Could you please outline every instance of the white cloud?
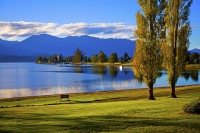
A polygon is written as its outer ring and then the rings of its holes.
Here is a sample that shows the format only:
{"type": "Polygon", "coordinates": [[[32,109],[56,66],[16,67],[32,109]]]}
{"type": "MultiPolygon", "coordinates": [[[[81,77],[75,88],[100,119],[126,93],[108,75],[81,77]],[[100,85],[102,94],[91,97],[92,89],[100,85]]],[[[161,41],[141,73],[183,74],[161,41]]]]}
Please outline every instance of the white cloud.
{"type": "Polygon", "coordinates": [[[197,25],[191,25],[192,29],[200,29],[200,24],[195,24],[197,25]]]}
{"type": "Polygon", "coordinates": [[[50,34],[55,36],[64,37],[71,35],[72,36],[88,35],[103,38],[119,38],[134,39],[133,34],[133,33],[136,28],[136,26],[131,26],[124,23],[89,23],[91,24],[85,23],[74,23],[59,25],[55,23],[49,23],[29,22],[20,21],[18,22],[0,22],[0,38],[7,40],[19,40],[24,39],[32,35],[39,34],[50,34]]]}
{"type": "Polygon", "coordinates": [[[58,24],[50,23],[44,23],[32,22],[28,22],[20,21],[18,22],[0,22],[0,38],[2,38],[6,40],[11,40],[15,39],[19,40],[21,37],[21,39],[26,38],[32,35],[38,34],[47,33],[51,32],[57,25],[58,24]]]}

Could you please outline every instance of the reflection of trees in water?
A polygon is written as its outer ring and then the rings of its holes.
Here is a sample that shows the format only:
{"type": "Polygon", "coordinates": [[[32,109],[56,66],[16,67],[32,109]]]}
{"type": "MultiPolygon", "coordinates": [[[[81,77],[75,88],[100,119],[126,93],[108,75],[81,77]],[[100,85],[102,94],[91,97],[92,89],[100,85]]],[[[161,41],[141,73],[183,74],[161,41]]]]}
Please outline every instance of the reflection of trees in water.
{"type": "Polygon", "coordinates": [[[185,73],[181,73],[181,77],[183,77],[187,80],[186,81],[189,79],[190,75],[190,73],[186,72],[185,73]]]}
{"type": "Polygon", "coordinates": [[[123,67],[123,71],[125,74],[126,76],[130,71],[129,70],[123,67]]]}
{"type": "Polygon", "coordinates": [[[83,73],[83,70],[81,66],[78,65],[73,68],[75,68],[75,72],[78,73],[83,73]]]}
{"type": "Polygon", "coordinates": [[[163,73],[162,72],[158,72],[157,74],[157,78],[160,77],[162,77],[163,73]]]}
{"type": "MultiPolygon", "coordinates": [[[[133,66],[132,68],[133,72],[135,77],[139,83],[140,83],[144,82],[142,74],[139,74],[135,68],[133,66]]],[[[163,73],[164,72],[158,72],[157,74],[157,78],[160,77],[162,77],[163,73]]]]}
{"type": "Polygon", "coordinates": [[[129,72],[130,71],[124,70],[125,75],[127,75],[129,72]]]}
{"type": "Polygon", "coordinates": [[[107,73],[106,66],[99,66],[93,65],[92,68],[92,73],[97,74],[101,74],[102,75],[107,73]]]}
{"type": "Polygon", "coordinates": [[[111,66],[110,65],[109,70],[111,77],[116,77],[118,73],[118,70],[116,66],[111,66]]]}
{"type": "Polygon", "coordinates": [[[198,70],[193,70],[191,74],[191,79],[192,77],[193,81],[196,81],[197,83],[198,79],[198,70]]]}
{"type": "MultiPolygon", "coordinates": [[[[198,71],[200,70],[187,70],[186,72],[182,73],[181,72],[181,77],[185,78],[187,81],[190,77],[193,81],[198,82],[198,75],[199,77],[198,71]]],[[[138,81],[138,82],[142,83],[143,82],[142,75],[138,73],[137,72],[134,68],[132,69],[135,77],[138,81]]],[[[159,72],[157,76],[160,77],[161,77],[165,74],[168,74],[164,72],[159,72]]]]}
{"type": "Polygon", "coordinates": [[[87,73],[89,67],[90,69],[91,66],[78,65],[74,65],[76,66],[73,66],[74,70],[74,72],[79,73],[87,73]]]}
{"type": "Polygon", "coordinates": [[[187,81],[190,77],[193,81],[196,81],[197,83],[198,79],[198,70],[189,70],[181,74],[181,77],[184,77],[187,81]]]}

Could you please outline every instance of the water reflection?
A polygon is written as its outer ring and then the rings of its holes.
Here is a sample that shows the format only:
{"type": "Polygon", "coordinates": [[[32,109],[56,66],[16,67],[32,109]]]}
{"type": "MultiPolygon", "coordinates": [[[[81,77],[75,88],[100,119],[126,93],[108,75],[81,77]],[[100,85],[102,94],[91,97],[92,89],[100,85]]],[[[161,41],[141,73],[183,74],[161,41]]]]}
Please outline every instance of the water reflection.
{"type": "Polygon", "coordinates": [[[181,74],[181,76],[185,78],[187,81],[190,77],[193,81],[198,82],[198,77],[199,75],[198,70],[188,70],[188,71],[181,74]]]}
{"type": "Polygon", "coordinates": [[[105,66],[101,66],[93,65],[92,68],[92,73],[94,74],[98,74],[103,75],[107,74],[107,67],[105,66]]]}
{"type": "MultiPolygon", "coordinates": [[[[141,75],[137,74],[132,67],[110,66],[83,65],[72,65],[68,64],[56,65],[39,65],[32,63],[0,63],[0,75],[4,75],[0,77],[0,98],[18,97],[25,96],[42,95],[46,95],[66,93],[89,92],[99,91],[114,90],[118,90],[136,88],[145,88],[147,87],[143,82],[141,75]]],[[[198,79],[199,74],[199,70],[190,70],[181,74],[181,76],[178,80],[177,85],[182,85],[199,84],[200,82],[198,79]]],[[[155,87],[165,86],[169,86],[167,82],[167,73],[165,70],[161,70],[158,74],[158,77],[154,86],[155,87]]]]}
{"type": "Polygon", "coordinates": [[[0,92],[0,98],[6,98],[21,97],[30,96],[47,95],[57,94],[68,93],[75,93],[84,92],[86,91],[82,89],[84,88],[81,88],[72,86],[67,88],[64,88],[60,87],[44,88],[32,89],[28,88],[20,89],[1,89],[0,92]]]}
{"type": "Polygon", "coordinates": [[[118,72],[118,70],[116,66],[111,66],[110,65],[109,70],[111,77],[113,77],[113,78],[117,76],[118,72]]]}

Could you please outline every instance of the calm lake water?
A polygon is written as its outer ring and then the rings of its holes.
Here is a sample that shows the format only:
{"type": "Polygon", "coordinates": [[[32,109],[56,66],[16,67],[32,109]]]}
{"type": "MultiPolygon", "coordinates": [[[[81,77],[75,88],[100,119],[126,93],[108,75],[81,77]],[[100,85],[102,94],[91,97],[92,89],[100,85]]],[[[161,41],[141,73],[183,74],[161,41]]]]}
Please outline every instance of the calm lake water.
{"type": "MultiPolygon", "coordinates": [[[[135,78],[132,67],[113,67],[85,65],[73,65],[69,64],[49,65],[45,64],[25,63],[0,63],[0,98],[6,98],[27,96],[46,95],[67,93],[88,92],[114,90],[146,88],[148,87],[145,84],[140,82],[135,78]]],[[[181,76],[178,80],[177,85],[185,85],[200,84],[199,75],[198,69],[193,71],[188,71],[181,76]]],[[[167,71],[162,70],[154,86],[156,87],[169,86],[167,82],[167,71]]]]}

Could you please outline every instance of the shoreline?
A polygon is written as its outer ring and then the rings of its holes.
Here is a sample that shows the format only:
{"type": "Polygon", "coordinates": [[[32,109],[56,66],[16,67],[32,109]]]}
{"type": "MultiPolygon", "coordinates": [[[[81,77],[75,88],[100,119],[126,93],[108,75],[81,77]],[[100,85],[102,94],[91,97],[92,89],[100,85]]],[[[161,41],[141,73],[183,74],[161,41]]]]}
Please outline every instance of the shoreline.
{"type": "MultiPolygon", "coordinates": [[[[132,63],[128,62],[124,63],[117,62],[113,64],[114,63],[103,62],[105,63],[94,63],[90,62],[88,63],[68,63],[66,64],[81,65],[86,65],[84,64],[89,65],[104,66],[123,66],[134,67],[132,63]]],[[[195,70],[200,69],[200,64],[187,64],[185,67],[186,70],[190,69],[194,70],[193,69],[195,70]]],[[[38,64],[47,64],[51,65],[51,63],[35,63],[38,64]]],[[[57,64],[65,64],[63,63],[53,63],[54,65],[57,64]]]]}
{"type": "MultiPolygon", "coordinates": [[[[132,89],[116,90],[99,91],[93,92],[87,92],[71,93],[67,93],[55,94],[45,95],[29,96],[16,97],[8,98],[0,98],[0,102],[11,101],[18,101],[32,99],[49,98],[61,97],[59,96],[62,94],[68,94],[71,96],[69,97],[84,95],[95,95],[95,94],[99,95],[111,93],[116,93],[131,92],[129,93],[133,92],[137,92],[144,91],[146,98],[148,93],[147,89],[149,88],[132,88],[132,89]]],[[[197,89],[195,88],[200,88],[200,84],[196,84],[192,85],[188,85],[176,86],[176,92],[180,91],[179,90],[179,89],[192,90],[187,88],[190,87],[197,89]]],[[[155,87],[154,90],[155,95],[158,90],[162,92],[166,92],[166,89],[169,94],[170,96],[170,89],[172,89],[168,86],[165,86],[161,87],[155,87]]],[[[160,94],[159,96],[157,97],[160,97],[160,94]]],[[[165,96],[163,95],[161,95],[161,96],[165,96]]]]}

